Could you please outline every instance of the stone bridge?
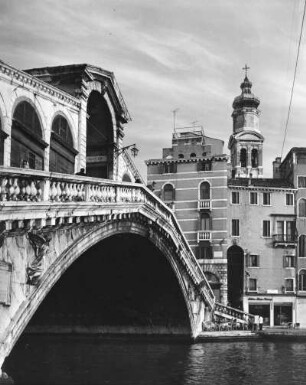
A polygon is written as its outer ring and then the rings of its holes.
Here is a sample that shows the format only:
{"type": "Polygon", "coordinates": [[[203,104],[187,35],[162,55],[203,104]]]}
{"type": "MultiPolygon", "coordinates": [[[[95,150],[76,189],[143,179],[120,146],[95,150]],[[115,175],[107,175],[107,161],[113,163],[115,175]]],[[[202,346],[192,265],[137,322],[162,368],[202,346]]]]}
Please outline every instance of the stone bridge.
{"type": "MultiPolygon", "coordinates": [[[[67,270],[87,251],[102,241],[118,234],[134,234],[147,240],[160,252],[173,272],[185,302],[185,311],[189,320],[189,333],[192,338],[196,338],[200,332],[203,320],[210,318],[214,305],[214,295],[185,238],[172,211],[147,188],[143,184],[118,182],[85,176],[51,173],[50,172],[9,167],[0,167],[0,192],[1,196],[0,209],[0,254],[0,366],[10,353],[14,345],[49,292],[67,270]]],[[[96,269],[93,265],[88,269],[96,269]]]]}

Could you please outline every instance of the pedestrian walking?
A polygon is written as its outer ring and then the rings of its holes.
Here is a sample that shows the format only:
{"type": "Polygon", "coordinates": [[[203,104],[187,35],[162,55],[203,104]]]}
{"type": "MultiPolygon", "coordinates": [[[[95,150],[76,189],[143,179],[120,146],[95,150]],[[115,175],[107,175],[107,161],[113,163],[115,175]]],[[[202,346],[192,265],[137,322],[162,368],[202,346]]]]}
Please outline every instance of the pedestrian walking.
{"type": "Polygon", "coordinates": [[[254,330],[257,331],[259,330],[259,315],[255,315],[254,318],[254,330]]]}
{"type": "Polygon", "coordinates": [[[259,316],[259,330],[262,331],[263,327],[263,317],[261,316],[259,316]]]}

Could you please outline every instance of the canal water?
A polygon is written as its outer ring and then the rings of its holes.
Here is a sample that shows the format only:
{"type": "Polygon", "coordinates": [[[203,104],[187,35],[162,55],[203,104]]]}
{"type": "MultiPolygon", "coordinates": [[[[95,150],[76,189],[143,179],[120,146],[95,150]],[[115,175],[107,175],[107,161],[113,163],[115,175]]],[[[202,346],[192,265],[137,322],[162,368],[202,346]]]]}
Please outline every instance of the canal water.
{"type": "Polygon", "coordinates": [[[24,335],[5,364],[5,370],[13,377],[15,384],[66,385],[89,384],[128,385],[168,385],[237,384],[241,385],[246,384],[306,384],[306,343],[286,342],[266,342],[262,341],[240,342],[191,343],[184,341],[141,339],[109,339],[93,336],[43,336],[24,335]]]}

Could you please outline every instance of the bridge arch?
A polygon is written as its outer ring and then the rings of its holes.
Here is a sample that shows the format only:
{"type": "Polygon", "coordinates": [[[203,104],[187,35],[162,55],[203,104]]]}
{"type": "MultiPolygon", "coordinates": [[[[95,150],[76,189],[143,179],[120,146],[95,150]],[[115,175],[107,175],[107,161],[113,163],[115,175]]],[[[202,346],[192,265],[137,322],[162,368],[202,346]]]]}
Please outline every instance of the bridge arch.
{"type": "Polygon", "coordinates": [[[75,227],[68,231],[62,231],[56,230],[52,237],[53,246],[56,245],[68,244],[68,247],[58,254],[49,265],[42,277],[38,285],[29,296],[21,305],[12,318],[3,339],[2,349],[4,349],[4,357],[8,356],[14,345],[36,311],[51,289],[58,281],[67,269],[82,255],[93,246],[105,239],[117,234],[135,234],[146,238],[158,248],[165,257],[172,269],[175,275],[185,301],[190,323],[190,332],[191,336],[195,336],[197,332],[198,324],[197,325],[199,312],[204,310],[204,304],[200,297],[197,287],[193,284],[187,271],[181,264],[178,255],[179,251],[174,240],[166,233],[164,229],[155,222],[150,221],[143,214],[135,213],[112,218],[98,225],[75,227]],[[70,238],[70,244],[66,243],[70,238]]]}

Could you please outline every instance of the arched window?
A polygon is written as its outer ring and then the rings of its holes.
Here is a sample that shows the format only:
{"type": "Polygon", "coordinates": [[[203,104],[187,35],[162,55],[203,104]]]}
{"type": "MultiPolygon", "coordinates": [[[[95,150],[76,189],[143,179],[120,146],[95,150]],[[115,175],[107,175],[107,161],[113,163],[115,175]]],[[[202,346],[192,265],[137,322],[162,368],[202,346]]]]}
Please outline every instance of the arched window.
{"type": "Polygon", "coordinates": [[[166,184],[164,187],[163,192],[164,190],[164,201],[169,201],[173,202],[175,197],[174,198],[175,192],[174,187],[170,184],[166,184]]]}
{"type": "Polygon", "coordinates": [[[184,158],[184,154],[180,154],[179,153],[178,158],[183,159],[184,158]]]}
{"type": "Polygon", "coordinates": [[[11,166],[16,167],[23,167],[41,170],[44,170],[44,150],[47,146],[47,143],[43,141],[41,125],[37,114],[34,108],[30,103],[24,101],[19,103],[15,109],[13,116],[12,127],[11,150],[11,166]]]}
{"type": "Polygon", "coordinates": [[[298,216],[301,217],[306,217],[306,199],[300,199],[299,201],[299,205],[298,216]]]}
{"type": "Polygon", "coordinates": [[[301,257],[306,257],[306,235],[300,235],[299,240],[299,252],[298,256],[301,257]]]}
{"type": "Polygon", "coordinates": [[[196,157],[196,154],[195,153],[191,153],[190,156],[190,158],[192,158],[196,157]]]}
{"type": "Polygon", "coordinates": [[[258,150],[256,149],[252,149],[251,156],[251,164],[253,168],[257,168],[258,166],[258,150]]]}
{"type": "Polygon", "coordinates": [[[200,186],[200,199],[210,199],[210,184],[207,182],[202,182],[200,186]]]}
{"type": "Polygon", "coordinates": [[[50,150],[49,171],[63,173],[71,174],[75,172],[74,166],[75,156],[77,152],[73,147],[73,141],[72,136],[69,125],[66,119],[62,115],[57,115],[53,121],[52,126],[50,146],[50,150]]]}
{"type": "Polygon", "coordinates": [[[200,216],[200,230],[211,230],[211,222],[210,215],[207,213],[201,213],[200,216]]]}
{"type": "Polygon", "coordinates": [[[240,159],[241,167],[246,167],[247,165],[247,152],[245,148],[243,148],[242,150],[241,148],[240,155],[240,159]]]}
{"type": "Polygon", "coordinates": [[[304,269],[302,269],[299,273],[299,290],[302,291],[306,291],[306,270],[304,269]]]}

